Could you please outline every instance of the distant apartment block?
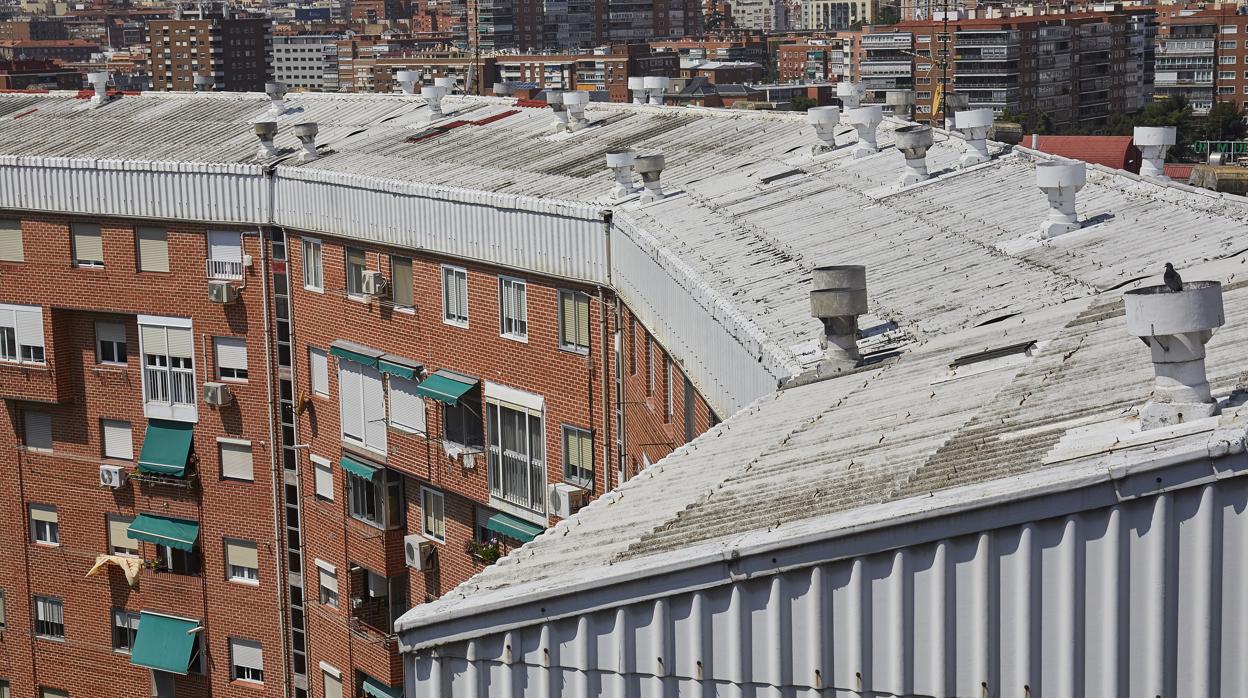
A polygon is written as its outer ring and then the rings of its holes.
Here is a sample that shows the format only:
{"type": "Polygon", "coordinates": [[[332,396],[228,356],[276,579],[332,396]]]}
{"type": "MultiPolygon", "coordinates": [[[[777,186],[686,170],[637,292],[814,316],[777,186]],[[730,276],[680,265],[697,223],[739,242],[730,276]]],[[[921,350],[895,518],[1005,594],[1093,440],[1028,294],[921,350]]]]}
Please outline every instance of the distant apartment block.
{"type": "Polygon", "coordinates": [[[1248,108],[1248,15],[1238,14],[1232,9],[1209,8],[1198,12],[1162,11],[1156,45],[1155,97],[1159,99],[1174,96],[1186,98],[1196,114],[1207,113],[1215,102],[1224,101],[1234,104],[1241,109],[1248,108]]]}
{"type": "Polygon", "coordinates": [[[205,14],[201,17],[160,20],[149,22],[148,31],[151,65],[152,89],[159,91],[189,91],[195,89],[195,76],[211,78],[214,90],[237,92],[263,92],[265,82],[271,79],[272,22],[268,18],[205,14]]]}
{"type": "Polygon", "coordinates": [[[277,36],[273,38],[272,59],[274,80],[285,83],[289,89],[315,91],[337,91],[339,86],[338,61],[338,37],[319,35],[298,35],[294,36],[277,36]]]}

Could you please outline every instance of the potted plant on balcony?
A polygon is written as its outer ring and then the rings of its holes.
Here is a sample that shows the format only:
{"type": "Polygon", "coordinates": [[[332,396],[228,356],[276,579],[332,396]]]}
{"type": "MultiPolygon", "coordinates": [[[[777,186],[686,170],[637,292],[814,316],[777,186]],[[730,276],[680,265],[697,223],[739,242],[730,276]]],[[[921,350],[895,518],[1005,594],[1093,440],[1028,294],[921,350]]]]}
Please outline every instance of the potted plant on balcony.
{"type": "Polygon", "coordinates": [[[498,540],[484,542],[475,540],[471,540],[468,545],[468,552],[475,558],[487,565],[494,564],[502,555],[501,545],[498,540]]]}

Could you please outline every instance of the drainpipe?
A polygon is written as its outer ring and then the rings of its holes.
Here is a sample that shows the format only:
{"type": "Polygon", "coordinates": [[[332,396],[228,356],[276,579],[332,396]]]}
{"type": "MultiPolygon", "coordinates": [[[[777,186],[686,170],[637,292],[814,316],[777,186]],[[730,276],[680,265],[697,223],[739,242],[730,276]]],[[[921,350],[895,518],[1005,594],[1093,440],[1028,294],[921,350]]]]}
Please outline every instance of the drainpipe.
{"type": "Polygon", "coordinates": [[[608,312],[608,306],[602,286],[598,286],[598,299],[601,318],[602,363],[603,373],[603,380],[602,389],[604,436],[602,449],[604,466],[603,471],[603,490],[598,494],[603,494],[609,490],[610,452],[612,437],[611,387],[613,383],[611,376],[610,365],[615,353],[609,348],[615,344],[608,344],[611,340],[608,312]]]}

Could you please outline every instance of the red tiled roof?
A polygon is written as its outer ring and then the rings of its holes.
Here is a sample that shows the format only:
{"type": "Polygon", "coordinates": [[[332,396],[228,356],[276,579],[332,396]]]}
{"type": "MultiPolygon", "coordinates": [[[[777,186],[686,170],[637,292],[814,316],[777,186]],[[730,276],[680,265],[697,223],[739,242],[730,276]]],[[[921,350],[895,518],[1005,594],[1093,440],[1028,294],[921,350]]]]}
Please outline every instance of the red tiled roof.
{"type": "MultiPolygon", "coordinates": [[[[1043,136],[1039,136],[1037,150],[1059,156],[1099,164],[1108,167],[1138,173],[1140,168],[1141,153],[1133,144],[1131,136],[1043,136]]],[[[1020,142],[1020,146],[1032,148],[1033,135],[1025,135],[1020,142]]]]}
{"type": "Polygon", "coordinates": [[[1195,165],[1193,164],[1166,164],[1164,167],[1164,174],[1172,180],[1183,182],[1187,182],[1195,165]]]}

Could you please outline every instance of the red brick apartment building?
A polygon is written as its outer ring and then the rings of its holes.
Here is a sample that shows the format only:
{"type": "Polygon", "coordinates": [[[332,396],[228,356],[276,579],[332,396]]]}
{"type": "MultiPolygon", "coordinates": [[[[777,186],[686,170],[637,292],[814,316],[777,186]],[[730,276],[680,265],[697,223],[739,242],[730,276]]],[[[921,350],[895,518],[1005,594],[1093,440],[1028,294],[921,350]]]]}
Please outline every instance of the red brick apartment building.
{"type": "Polygon", "coordinates": [[[605,288],[444,255],[273,226],[203,225],[170,220],[53,215],[0,209],[0,388],[6,418],[0,432],[0,472],[12,485],[0,504],[0,692],[3,698],[261,696],[314,698],[401,696],[404,675],[392,622],[407,608],[445,594],[488,564],[713,425],[717,418],[678,367],[622,302],[605,288]]]}

